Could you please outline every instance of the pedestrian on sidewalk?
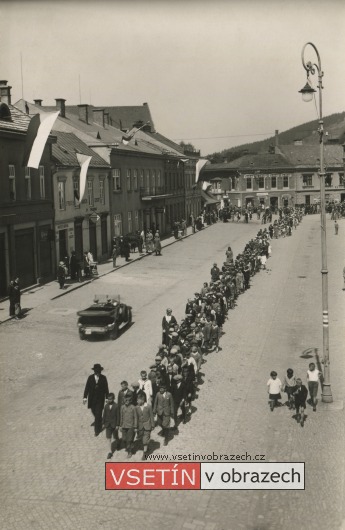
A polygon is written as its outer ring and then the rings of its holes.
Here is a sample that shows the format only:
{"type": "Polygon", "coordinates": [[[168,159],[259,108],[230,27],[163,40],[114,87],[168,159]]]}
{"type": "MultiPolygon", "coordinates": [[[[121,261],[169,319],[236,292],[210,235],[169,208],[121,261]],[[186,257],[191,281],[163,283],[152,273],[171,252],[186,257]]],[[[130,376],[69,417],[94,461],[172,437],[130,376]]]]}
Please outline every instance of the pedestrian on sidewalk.
{"type": "Polygon", "coordinates": [[[120,426],[122,434],[122,439],[125,445],[127,453],[127,456],[129,459],[132,455],[134,438],[137,431],[138,420],[135,406],[132,403],[132,395],[126,395],[124,399],[124,405],[122,405],[120,413],[120,426]]]}
{"type": "Polygon", "coordinates": [[[71,256],[69,262],[70,276],[72,281],[73,280],[78,279],[77,277],[77,273],[78,265],[79,261],[76,255],[76,253],[74,249],[71,253],[71,256]]]}
{"type": "MultiPolygon", "coordinates": [[[[9,315],[11,316],[15,316],[15,291],[14,280],[11,280],[8,289],[8,293],[10,305],[9,308],[9,315]]],[[[345,272],[345,267],[344,270],[345,272]]]]}
{"type": "Polygon", "coordinates": [[[116,268],[117,251],[117,249],[116,242],[114,242],[113,245],[112,256],[113,264],[113,268],[116,268]]]}
{"type": "Polygon", "coordinates": [[[117,405],[115,401],[115,397],[114,393],[109,393],[108,398],[103,411],[102,423],[105,428],[106,432],[106,437],[109,442],[109,452],[106,459],[112,458],[114,451],[117,448],[118,442],[119,413],[117,405]],[[115,448],[113,451],[113,444],[115,448]]]}
{"type": "Polygon", "coordinates": [[[281,393],[282,384],[280,380],[277,376],[277,372],[275,371],[271,371],[270,376],[270,378],[267,383],[268,390],[269,396],[269,402],[271,411],[273,411],[274,407],[280,406],[280,402],[278,405],[278,401],[279,399],[280,401],[281,397],[280,391],[281,393]]]}
{"type": "Polygon", "coordinates": [[[142,460],[146,460],[148,452],[148,446],[150,441],[151,433],[155,426],[154,417],[151,405],[145,402],[145,394],[142,392],[140,392],[137,397],[137,404],[136,408],[138,427],[137,438],[139,442],[143,446],[143,451],[142,460]]]}
{"type": "Polygon", "coordinates": [[[13,290],[14,288],[13,296],[15,308],[15,320],[19,320],[22,315],[21,302],[21,294],[19,282],[19,278],[18,277],[14,280],[13,285],[13,290]]]}
{"type": "Polygon", "coordinates": [[[317,369],[316,368],[315,363],[310,363],[309,368],[307,372],[307,377],[310,400],[313,407],[313,411],[316,411],[317,399],[317,397],[319,382],[321,376],[321,372],[317,369]]]}
{"type": "Polygon", "coordinates": [[[301,379],[297,377],[296,382],[296,388],[293,394],[294,401],[296,410],[296,416],[297,422],[301,422],[300,423],[303,428],[304,422],[304,411],[306,407],[306,400],[308,393],[307,387],[303,385],[301,379]]]}
{"type": "Polygon", "coordinates": [[[158,256],[158,255],[161,256],[161,245],[160,236],[158,231],[156,231],[154,239],[154,243],[155,255],[158,256]]]}
{"type": "Polygon", "coordinates": [[[284,379],[282,387],[282,391],[286,393],[287,395],[288,400],[287,404],[290,410],[294,408],[294,403],[293,394],[295,391],[297,387],[296,386],[296,378],[295,378],[293,369],[289,368],[288,370],[287,368],[287,373],[284,379]]]}
{"type": "Polygon", "coordinates": [[[102,429],[102,413],[104,408],[105,400],[108,396],[109,392],[107,378],[101,373],[104,369],[99,363],[95,363],[92,369],[95,373],[88,377],[84,392],[83,401],[84,405],[88,400],[88,406],[94,416],[95,420],[92,426],[94,426],[95,436],[99,435],[102,429]]]}
{"type": "Polygon", "coordinates": [[[336,219],[334,225],[335,231],[335,235],[338,235],[339,225],[336,219]]]}
{"type": "Polygon", "coordinates": [[[58,278],[58,282],[60,286],[60,289],[63,289],[64,287],[66,276],[66,269],[65,264],[62,260],[61,262],[60,260],[58,268],[58,272],[57,276],[58,278]]]}

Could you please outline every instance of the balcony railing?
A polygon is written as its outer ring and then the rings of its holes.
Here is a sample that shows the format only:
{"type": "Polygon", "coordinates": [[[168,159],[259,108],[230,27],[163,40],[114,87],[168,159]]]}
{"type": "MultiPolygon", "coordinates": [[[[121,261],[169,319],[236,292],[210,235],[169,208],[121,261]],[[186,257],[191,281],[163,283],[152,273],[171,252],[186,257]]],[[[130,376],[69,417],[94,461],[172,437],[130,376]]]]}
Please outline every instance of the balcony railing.
{"type": "Polygon", "coordinates": [[[140,196],[142,197],[157,196],[169,194],[173,193],[170,191],[168,192],[166,188],[164,187],[154,187],[150,186],[152,187],[141,187],[140,190],[140,196]]]}

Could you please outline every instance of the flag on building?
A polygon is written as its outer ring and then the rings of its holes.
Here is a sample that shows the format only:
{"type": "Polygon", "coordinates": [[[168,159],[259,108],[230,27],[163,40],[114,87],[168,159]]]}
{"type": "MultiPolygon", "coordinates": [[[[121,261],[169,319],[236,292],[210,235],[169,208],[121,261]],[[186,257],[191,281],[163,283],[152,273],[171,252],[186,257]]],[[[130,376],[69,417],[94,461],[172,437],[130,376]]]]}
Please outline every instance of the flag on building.
{"type": "Polygon", "coordinates": [[[196,178],[195,182],[197,183],[198,182],[200,173],[203,167],[208,163],[209,163],[209,160],[205,159],[199,159],[196,164],[196,178]]]}
{"type": "Polygon", "coordinates": [[[132,130],[127,131],[127,133],[126,134],[122,136],[122,143],[127,146],[131,139],[133,139],[133,138],[135,134],[139,129],[135,128],[130,129],[132,130]]]}
{"type": "Polygon", "coordinates": [[[85,192],[86,184],[86,180],[88,167],[92,157],[84,154],[76,153],[77,158],[81,168],[80,174],[79,185],[79,199],[78,197],[79,202],[81,202],[83,198],[85,192]]]}
{"type": "Polygon", "coordinates": [[[38,169],[43,152],[49,135],[57,117],[59,115],[59,111],[53,113],[37,114],[33,116],[28,127],[25,143],[23,160],[22,164],[24,167],[28,167],[38,169]]]}

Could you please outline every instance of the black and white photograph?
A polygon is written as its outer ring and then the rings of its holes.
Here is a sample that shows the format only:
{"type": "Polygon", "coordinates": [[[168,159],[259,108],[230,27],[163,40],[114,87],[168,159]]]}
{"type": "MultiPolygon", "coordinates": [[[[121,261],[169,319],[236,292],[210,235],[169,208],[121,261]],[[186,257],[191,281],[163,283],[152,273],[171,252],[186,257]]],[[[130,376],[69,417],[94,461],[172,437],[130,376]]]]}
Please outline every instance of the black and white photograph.
{"type": "Polygon", "coordinates": [[[345,530],[345,22],[344,0],[132,0],[0,0],[0,436],[0,527],[6,530],[283,530],[345,530]]]}

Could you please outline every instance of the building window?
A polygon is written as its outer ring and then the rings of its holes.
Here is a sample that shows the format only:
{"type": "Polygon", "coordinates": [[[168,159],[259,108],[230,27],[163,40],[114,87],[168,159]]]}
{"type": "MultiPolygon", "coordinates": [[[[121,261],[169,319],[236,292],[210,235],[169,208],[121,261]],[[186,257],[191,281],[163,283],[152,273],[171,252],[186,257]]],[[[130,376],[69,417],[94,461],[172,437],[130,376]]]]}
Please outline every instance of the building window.
{"type": "Polygon", "coordinates": [[[122,215],[120,214],[115,214],[114,217],[114,233],[116,237],[121,236],[122,236],[122,215]]]}
{"type": "Polygon", "coordinates": [[[65,210],[65,182],[63,181],[59,181],[58,184],[58,194],[59,206],[59,210],[65,210]]]}
{"type": "Polygon", "coordinates": [[[134,220],[135,226],[135,230],[139,230],[139,213],[137,209],[134,213],[134,220]]]}
{"type": "Polygon", "coordinates": [[[332,185],[332,175],[330,174],[326,174],[325,179],[325,186],[327,187],[331,187],[332,185]]]}
{"type": "Polygon", "coordinates": [[[345,187],[345,184],[344,173],[339,173],[339,186],[344,187],[345,187]]]}
{"type": "Polygon", "coordinates": [[[312,186],[312,175],[303,175],[303,185],[306,186],[312,186]]]}
{"type": "Polygon", "coordinates": [[[247,190],[252,189],[252,177],[246,177],[246,188],[247,190]]]}
{"type": "Polygon", "coordinates": [[[133,171],[133,189],[136,190],[138,189],[138,171],[139,170],[135,169],[133,171]]]}
{"type": "Polygon", "coordinates": [[[148,169],[146,172],[146,192],[149,193],[150,191],[150,172],[148,169]]]}
{"type": "Polygon", "coordinates": [[[16,199],[16,193],[15,174],[15,166],[13,165],[9,165],[9,196],[11,201],[15,201],[16,199]]]}
{"type": "Polygon", "coordinates": [[[93,180],[88,180],[87,182],[88,200],[88,204],[89,206],[93,206],[94,204],[93,184],[93,180]]]}
{"type": "Polygon", "coordinates": [[[80,208],[80,195],[79,182],[79,178],[75,178],[73,181],[73,190],[74,204],[75,208],[80,208]]]}
{"type": "Polygon", "coordinates": [[[29,167],[25,167],[25,196],[27,200],[30,200],[31,198],[31,178],[30,169],[29,167]]]}
{"type": "Polygon", "coordinates": [[[271,188],[277,188],[277,177],[275,176],[271,176],[271,188]]]}
{"type": "Polygon", "coordinates": [[[39,166],[39,170],[40,188],[40,197],[43,199],[45,199],[45,181],[44,166],[39,166]]]}
{"type": "Polygon", "coordinates": [[[156,181],[156,175],[154,169],[152,172],[152,191],[153,195],[155,195],[156,181]]]}
{"type": "Polygon", "coordinates": [[[128,211],[128,233],[132,233],[132,212],[130,211],[128,211]]]}
{"type": "Polygon", "coordinates": [[[127,169],[127,191],[130,191],[131,189],[131,170],[129,169],[127,169]]]}
{"type": "Polygon", "coordinates": [[[114,169],[112,170],[113,184],[113,189],[114,191],[118,191],[121,190],[121,182],[120,169],[114,169]]]}
{"type": "Polygon", "coordinates": [[[140,188],[144,188],[144,170],[140,170],[140,188]]]}
{"type": "Polygon", "coordinates": [[[104,184],[104,178],[103,178],[99,180],[99,192],[100,204],[104,205],[105,203],[105,196],[104,189],[105,191],[104,184]]]}
{"type": "Polygon", "coordinates": [[[258,185],[259,189],[264,189],[265,187],[265,181],[264,177],[260,176],[258,180],[258,185]]]}
{"type": "Polygon", "coordinates": [[[157,172],[157,187],[160,188],[161,186],[161,172],[159,169],[157,172]]]}

